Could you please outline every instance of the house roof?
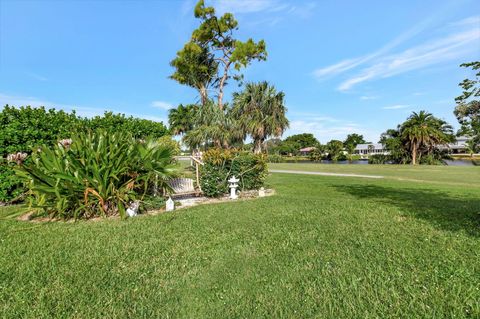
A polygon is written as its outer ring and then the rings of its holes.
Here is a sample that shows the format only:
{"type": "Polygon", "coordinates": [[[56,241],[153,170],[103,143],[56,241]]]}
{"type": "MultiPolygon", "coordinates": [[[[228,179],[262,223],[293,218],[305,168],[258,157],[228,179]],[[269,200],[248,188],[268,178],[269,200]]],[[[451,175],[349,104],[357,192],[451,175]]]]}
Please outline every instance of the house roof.
{"type": "Polygon", "coordinates": [[[355,150],[369,150],[369,147],[370,145],[374,147],[372,148],[379,150],[377,149],[383,150],[384,148],[382,144],[378,143],[372,143],[370,144],[358,144],[355,148],[355,150]]]}
{"type": "Polygon", "coordinates": [[[315,150],[315,147],[305,147],[307,148],[303,148],[298,151],[302,152],[309,152],[315,150]]]}

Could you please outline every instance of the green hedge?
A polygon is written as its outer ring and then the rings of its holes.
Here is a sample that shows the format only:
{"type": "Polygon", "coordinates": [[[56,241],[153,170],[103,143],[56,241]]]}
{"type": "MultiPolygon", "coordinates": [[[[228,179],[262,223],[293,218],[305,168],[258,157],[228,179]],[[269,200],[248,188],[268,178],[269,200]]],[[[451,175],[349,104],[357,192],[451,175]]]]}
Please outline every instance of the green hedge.
{"type": "Polygon", "coordinates": [[[205,165],[201,166],[200,174],[200,182],[203,193],[209,197],[217,197],[222,195],[228,193],[228,179],[234,175],[240,180],[239,185],[239,190],[247,190],[258,189],[264,185],[268,170],[265,156],[253,154],[248,152],[241,152],[229,150],[212,149],[206,152],[203,157],[205,165]]]}

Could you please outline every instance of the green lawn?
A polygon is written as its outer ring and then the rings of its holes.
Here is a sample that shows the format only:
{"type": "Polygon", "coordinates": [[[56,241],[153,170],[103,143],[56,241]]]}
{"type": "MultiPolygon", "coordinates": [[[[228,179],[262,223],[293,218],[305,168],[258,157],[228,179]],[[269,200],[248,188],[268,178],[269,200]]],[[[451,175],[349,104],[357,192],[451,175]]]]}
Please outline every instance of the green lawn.
{"type": "MultiPolygon", "coordinates": [[[[159,317],[170,318],[480,318],[480,168],[424,167],[348,167],[337,165],[311,166],[307,169],[390,176],[379,180],[356,178],[283,174],[272,174],[267,183],[278,191],[276,196],[248,201],[200,206],[163,215],[139,217],[124,221],[28,223],[11,220],[0,220],[0,317],[19,318],[73,317],[78,318],[159,317]]],[[[293,164],[278,164],[271,167],[291,169],[293,164]]],[[[297,168],[305,171],[308,164],[297,168]]]]}
{"type": "Polygon", "coordinates": [[[480,166],[431,166],[421,165],[417,166],[405,165],[380,165],[362,164],[358,165],[338,164],[290,163],[273,163],[269,164],[269,169],[288,170],[315,171],[322,172],[374,175],[379,175],[384,176],[390,179],[403,180],[407,180],[417,182],[422,182],[426,181],[434,183],[440,183],[446,185],[462,185],[476,187],[480,187],[480,166]]]}

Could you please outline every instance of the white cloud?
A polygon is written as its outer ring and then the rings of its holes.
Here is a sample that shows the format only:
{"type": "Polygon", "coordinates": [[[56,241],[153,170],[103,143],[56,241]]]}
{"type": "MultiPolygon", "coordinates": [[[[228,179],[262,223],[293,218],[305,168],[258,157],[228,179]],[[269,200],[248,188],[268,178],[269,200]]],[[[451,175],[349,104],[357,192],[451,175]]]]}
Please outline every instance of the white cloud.
{"type": "Polygon", "coordinates": [[[378,96],[374,96],[364,95],[365,96],[361,96],[360,99],[363,100],[373,100],[378,99],[378,96]]]}
{"type": "Polygon", "coordinates": [[[167,102],[161,101],[153,101],[151,104],[152,107],[157,108],[164,110],[168,110],[173,108],[175,107],[171,104],[167,102]]]}
{"type": "Polygon", "coordinates": [[[471,16],[455,22],[449,24],[449,26],[457,27],[458,26],[475,26],[479,27],[480,25],[480,16],[471,16]]]}
{"type": "Polygon", "coordinates": [[[475,45],[480,39],[480,31],[477,27],[469,30],[449,35],[445,37],[433,40],[424,44],[410,48],[399,53],[383,56],[375,60],[373,64],[362,70],[356,75],[347,79],[338,86],[339,91],[346,91],[358,84],[370,80],[389,77],[410,71],[422,68],[461,57],[473,51],[478,50],[475,45]]]}
{"type": "Polygon", "coordinates": [[[315,1],[292,4],[282,0],[214,0],[212,3],[218,13],[223,14],[227,12],[235,14],[262,14],[262,19],[259,19],[246,21],[246,26],[253,27],[259,24],[274,26],[278,23],[283,20],[284,16],[282,18],[281,14],[285,15],[296,16],[303,19],[309,18],[313,13],[316,6],[315,1]]]}
{"type": "Polygon", "coordinates": [[[389,110],[402,109],[407,108],[410,106],[408,105],[404,105],[400,104],[398,105],[386,106],[382,108],[384,109],[389,110]]]}
{"type": "Polygon", "coordinates": [[[344,60],[338,63],[322,68],[320,68],[314,71],[313,74],[317,79],[322,79],[326,77],[336,75],[342,73],[351,69],[365,62],[367,60],[364,58],[355,58],[357,59],[352,59],[344,60]]]}
{"type": "Polygon", "coordinates": [[[395,38],[379,49],[369,54],[359,57],[350,59],[346,59],[335,64],[325,67],[317,69],[313,72],[314,77],[320,80],[330,76],[338,75],[356,67],[366,63],[386,53],[420,33],[432,23],[436,14],[435,14],[423,20],[405,32],[395,38]]]}
{"type": "Polygon", "coordinates": [[[416,25],[374,52],[359,57],[346,59],[334,64],[314,70],[313,75],[318,81],[329,77],[336,76],[359,67],[364,66],[358,73],[344,80],[337,88],[341,91],[346,91],[358,84],[370,80],[388,77],[458,58],[479,50],[475,43],[480,40],[480,16],[474,16],[449,24],[447,28],[443,28],[441,32],[448,33],[442,37],[438,37],[424,43],[396,53],[388,54],[393,49],[413,38],[422,32],[434,22],[437,16],[449,10],[449,5],[446,5],[431,16],[416,25]]]}

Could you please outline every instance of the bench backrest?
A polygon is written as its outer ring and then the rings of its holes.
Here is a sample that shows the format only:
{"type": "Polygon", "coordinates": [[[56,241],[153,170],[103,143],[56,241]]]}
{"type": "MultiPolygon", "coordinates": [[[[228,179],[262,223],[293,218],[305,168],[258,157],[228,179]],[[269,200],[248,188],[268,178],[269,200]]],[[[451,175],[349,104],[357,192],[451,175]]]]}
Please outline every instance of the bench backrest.
{"type": "Polygon", "coordinates": [[[187,178],[177,178],[170,180],[168,183],[172,189],[175,194],[190,193],[196,192],[195,191],[194,183],[193,179],[187,178]]]}

